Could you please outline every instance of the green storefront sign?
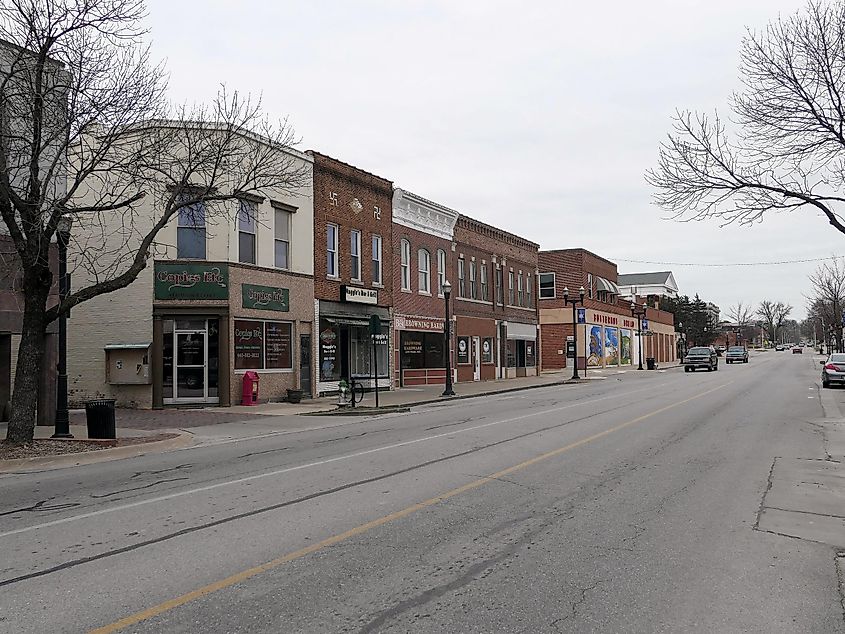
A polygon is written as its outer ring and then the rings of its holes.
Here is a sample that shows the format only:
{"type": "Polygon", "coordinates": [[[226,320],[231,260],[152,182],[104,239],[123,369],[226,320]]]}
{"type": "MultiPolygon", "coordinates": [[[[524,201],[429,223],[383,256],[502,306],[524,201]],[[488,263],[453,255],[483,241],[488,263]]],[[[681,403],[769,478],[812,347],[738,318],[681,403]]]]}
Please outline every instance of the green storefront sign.
{"type": "Polygon", "coordinates": [[[272,287],[248,284],[242,284],[242,292],[243,308],[259,309],[285,312],[289,312],[289,290],[285,288],[272,287]]]}
{"type": "Polygon", "coordinates": [[[156,262],[154,268],[154,296],[156,300],[188,300],[192,299],[219,300],[228,299],[229,283],[228,266],[224,264],[210,263],[192,263],[184,264],[156,262]]]}

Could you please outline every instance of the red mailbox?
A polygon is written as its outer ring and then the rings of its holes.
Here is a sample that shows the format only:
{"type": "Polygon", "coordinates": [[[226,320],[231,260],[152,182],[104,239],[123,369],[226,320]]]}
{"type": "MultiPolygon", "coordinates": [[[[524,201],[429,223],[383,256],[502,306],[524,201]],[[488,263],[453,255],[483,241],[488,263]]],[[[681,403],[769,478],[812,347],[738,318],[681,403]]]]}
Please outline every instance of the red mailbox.
{"type": "Polygon", "coordinates": [[[242,384],[242,405],[247,405],[249,406],[258,404],[259,384],[259,377],[256,371],[246,371],[243,377],[242,384]]]}

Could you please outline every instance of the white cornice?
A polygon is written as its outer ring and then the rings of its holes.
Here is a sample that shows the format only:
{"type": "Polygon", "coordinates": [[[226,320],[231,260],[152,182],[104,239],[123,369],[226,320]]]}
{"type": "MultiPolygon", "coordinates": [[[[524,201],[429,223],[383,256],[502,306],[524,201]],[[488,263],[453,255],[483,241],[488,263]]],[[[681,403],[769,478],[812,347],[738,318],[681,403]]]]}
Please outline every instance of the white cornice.
{"type": "Polygon", "coordinates": [[[393,198],[392,221],[398,224],[451,241],[459,213],[455,211],[402,189],[395,188],[393,198]]]}

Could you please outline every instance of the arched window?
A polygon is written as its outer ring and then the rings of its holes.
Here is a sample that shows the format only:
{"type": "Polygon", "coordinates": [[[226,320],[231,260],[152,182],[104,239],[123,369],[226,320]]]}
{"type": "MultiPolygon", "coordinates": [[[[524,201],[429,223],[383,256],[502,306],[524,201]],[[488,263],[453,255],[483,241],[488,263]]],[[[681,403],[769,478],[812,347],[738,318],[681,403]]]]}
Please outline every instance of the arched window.
{"type": "Polygon", "coordinates": [[[410,244],[408,240],[402,239],[400,245],[401,267],[401,290],[410,290],[410,244]]]}
{"type": "Polygon", "coordinates": [[[430,255],[428,251],[424,249],[420,249],[418,252],[418,262],[419,278],[418,291],[421,293],[430,293],[430,255]]]}
{"type": "Polygon", "coordinates": [[[441,297],[443,294],[443,286],[446,280],[446,254],[444,250],[438,249],[437,253],[438,293],[441,297]]]}

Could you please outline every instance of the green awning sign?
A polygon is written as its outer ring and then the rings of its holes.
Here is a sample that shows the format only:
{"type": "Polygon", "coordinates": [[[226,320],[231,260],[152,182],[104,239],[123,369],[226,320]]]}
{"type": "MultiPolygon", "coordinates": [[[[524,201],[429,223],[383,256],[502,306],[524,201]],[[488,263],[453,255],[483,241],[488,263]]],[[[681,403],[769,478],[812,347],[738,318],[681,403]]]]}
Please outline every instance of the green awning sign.
{"type": "Polygon", "coordinates": [[[154,266],[154,296],[156,300],[177,300],[194,299],[223,300],[228,299],[229,278],[227,264],[207,263],[174,263],[156,262],[154,266]]]}
{"type": "Polygon", "coordinates": [[[288,312],[289,310],[289,289],[284,288],[247,284],[242,284],[242,304],[243,308],[288,312]]]}

